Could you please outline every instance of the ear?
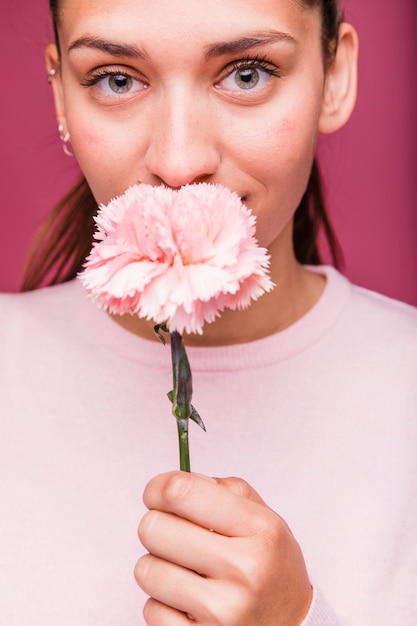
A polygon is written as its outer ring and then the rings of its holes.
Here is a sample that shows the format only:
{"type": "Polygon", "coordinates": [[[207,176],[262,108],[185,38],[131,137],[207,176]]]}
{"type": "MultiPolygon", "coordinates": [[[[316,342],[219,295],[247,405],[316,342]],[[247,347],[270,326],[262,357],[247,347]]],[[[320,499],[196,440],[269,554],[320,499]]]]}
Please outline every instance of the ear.
{"type": "Polygon", "coordinates": [[[62,86],[60,67],[60,62],[59,53],[56,44],[50,44],[46,47],[45,56],[46,68],[49,76],[51,76],[50,81],[52,87],[55,106],[56,117],[58,125],[62,125],[67,133],[67,127],[65,113],[65,109],[62,86]],[[50,74],[51,70],[56,70],[52,77],[50,74]]]}
{"type": "Polygon", "coordinates": [[[324,89],[323,100],[318,127],[320,133],[331,133],[341,128],[349,119],[356,103],[357,85],[358,35],[351,24],[342,23],[339,30],[339,37],[337,50],[335,58],[327,70],[324,89]]]}

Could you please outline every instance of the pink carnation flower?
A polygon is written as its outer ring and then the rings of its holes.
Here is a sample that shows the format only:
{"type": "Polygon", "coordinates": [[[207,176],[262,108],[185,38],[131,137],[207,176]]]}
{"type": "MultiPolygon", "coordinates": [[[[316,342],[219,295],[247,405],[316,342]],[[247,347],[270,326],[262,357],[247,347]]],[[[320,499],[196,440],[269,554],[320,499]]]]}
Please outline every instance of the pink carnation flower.
{"type": "Polygon", "coordinates": [[[255,237],[255,218],[243,204],[237,194],[220,185],[204,184],[186,185],[177,191],[165,187],[140,184],[132,186],[121,196],[114,199],[106,206],[101,205],[96,219],[97,229],[93,246],[80,278],[93,300],[113,314],[135,314],[159,324],[166,323],[170,331],[202,333],[203,322],[211,322],[227,307],[233,309],[243,308],[273,286],[268,274],[269,258],[265,249],[258,246],[255,237]]]}

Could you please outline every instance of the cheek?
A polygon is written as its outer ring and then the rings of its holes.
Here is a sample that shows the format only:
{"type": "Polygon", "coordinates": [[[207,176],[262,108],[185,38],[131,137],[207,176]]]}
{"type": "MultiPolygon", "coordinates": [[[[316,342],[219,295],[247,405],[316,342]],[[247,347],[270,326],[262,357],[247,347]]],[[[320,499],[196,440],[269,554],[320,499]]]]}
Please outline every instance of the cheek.
{"type": "Polygon", "coordinates": [[[71,142],[78,161],[82,169],[95,164],[106,163],[106,158],[108,150],[107,146],[108,142],[102,132],[95,125],[79,119],[73,120],[69,117],[67,117],[69,131],[71,136],[71,142]]]}
{"type": "Polygon", "coordinates": [[[289,113],[278,121],[271,121],[263,126],[262,134],[258,134],[258,139],[251,152],[251,174],[260,184],[263,190],[262,199],[258,205],[255,201],[257,217],[257,234],[260,244],[268,246],[284,228],[292,218],[299,204],[307,186],[314,157],[317,137],[317,132],[314,112],[301,124],[299,114],[295,111],[289,113]]]}
{"type": "Polygon", "coordinates": [[[288,176],[295,177],[299,175],[303,178],[305,174],[305,168],[311,161],[314,154],[317,137],[316,115],[313,111],[308,115],[303,117],[297,110],[290,110],[278,120],[266,123],[263,128],[253,154],[254,158],[254,163],[258,162],[260,166],[259,170],[276,178],[287,180],[288,176]]]}
{"type": "Polygon", "coordinates": [[[132,164],[134,160],[131,154],[132,149],[128,142],[124,141],[122,136],[116,132],[110,132],[108,127],[101,128],[93,126],[87,122],[83,123],[78,120],[75,124],[67,123],[70,129],[72,145],[79,165],[98,203],[106,203],[115,196],[122,193],[132,181],[132,164]]]}

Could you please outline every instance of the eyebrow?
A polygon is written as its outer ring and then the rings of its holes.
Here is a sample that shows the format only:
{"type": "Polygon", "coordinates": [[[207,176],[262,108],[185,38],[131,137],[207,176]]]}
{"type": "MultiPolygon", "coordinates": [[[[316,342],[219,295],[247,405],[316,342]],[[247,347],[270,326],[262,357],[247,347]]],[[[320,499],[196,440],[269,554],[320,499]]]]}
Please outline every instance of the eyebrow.
{"type": "Polygon", "coordinates": [[[103,39],[90,36],[83,36],[73,41],[68,48],[68,52],[82,48],[93,48],[109,54],[116,57],[123,57],[139,59],[147,59],[148,57],[147,53],[141,48],[134,44],[123,44],[107,41],[103,39]]]}
{"type": "Polygon", "coordinates": [[[240,37],[233,40],[215,43],[209,46],[206,50],[205,57],[208,59],[229,54],[244,52],[254,47],[281,42],[287,42],[294,46],[298,43],[295,38],[289,34],[283,32],[273,31],[267,31],[269,32],[240,37]]]}
{"type": "MultiPolygon", "coordinates": [[[[283,32],[272,31],[270,32],[256,34],[249,36],[244,36],[228,41],[217,42],[208,46],[205,52],[205,56],[206,60],[213,58],[230,54],[236,54],[244,52],[252,48],[264,45],[282,42],[286,42],[295,46],[297,42],[293,36],[283,32]]],[[[67,52],[86,47],[96,49],[116,57],[123,57],[146,60],[149,57],[144,49],[134,44],[128,44],[112,42],[92,36],[87,35],[78,38],[71,43],[67,52]]]]}

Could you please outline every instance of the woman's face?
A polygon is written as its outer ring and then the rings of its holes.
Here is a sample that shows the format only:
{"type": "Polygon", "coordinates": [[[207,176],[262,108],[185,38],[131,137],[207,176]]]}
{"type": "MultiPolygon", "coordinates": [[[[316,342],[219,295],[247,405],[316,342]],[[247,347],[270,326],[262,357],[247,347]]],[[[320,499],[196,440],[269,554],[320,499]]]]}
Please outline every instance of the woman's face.
{"type": "Polygon", "coordinates": [[[175,188],[194,182],[220,183],[237,192],[258,217],[257,237],[262,245],[269,245],[289,222],[305,190],[314,156],[318,122],[323,100],[324,74],[320,35],[321,17],[318,11],[304,8],[294,0],[128,0],[63,0],[59,27],[62,74],[55,86],[58,94],[57,108],[60,120],[70,132],[73,149],[97,201],[105,203],[134,183],[164,184],[175,188]]]}

